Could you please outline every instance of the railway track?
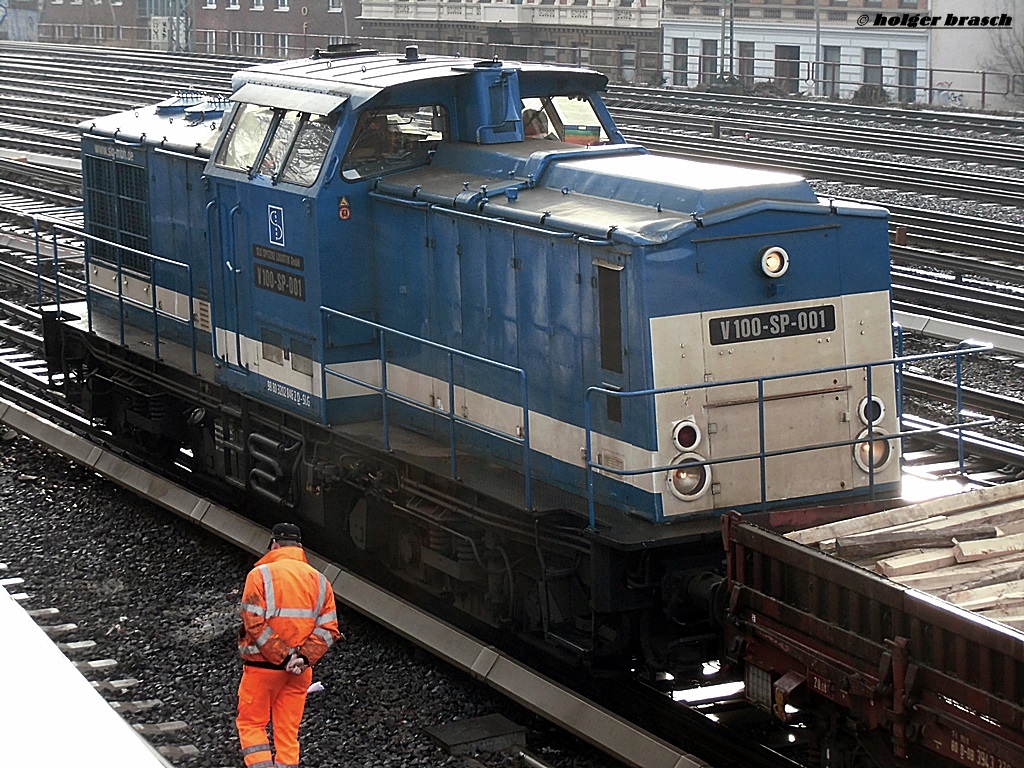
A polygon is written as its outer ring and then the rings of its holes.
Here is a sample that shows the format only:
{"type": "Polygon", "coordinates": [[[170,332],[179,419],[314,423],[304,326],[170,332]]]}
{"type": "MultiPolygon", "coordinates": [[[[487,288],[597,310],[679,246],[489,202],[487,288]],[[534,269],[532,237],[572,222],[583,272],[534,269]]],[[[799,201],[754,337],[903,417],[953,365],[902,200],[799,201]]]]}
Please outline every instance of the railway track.
{"type": "Polygon", "coordinates": [[[966,142],[963,138],[929,133],[927,141],[923,141],[921,133],[905,130],[824,124],[815,120],[748,114],[705,115],[652,110],[649,105],[625,106],[613,102],[610,109],[619,126],[635,126],[674,132],[686,131],[716,138],[732,138],[746,142],[753,140],[785,141],[800,144],[849,148],[863,151],[878,152],[880,148],[891,154],[947,159],[978,164],[1024,168],[1024,157],[1021,153],[1022,146],[991,139],[977,138],[966,142]]]}
{"type": "MultiPolygon", "coordinates": [[[[76,604],[65,610],[52,606],[26,607],[26,612],[110,705],[118,713],[166,759],[189,760],[201,756],[200,749],[188,741],[189,722],[163,717],[154,718],[166,704],[160,699],[137,698],[133,695],[141,681],[134,677],[119,677],[119,662],[114,656],[105,655],[115,648],[108,635],[88,637],[91,631],[65,619],[76,617],[81,607],[76,604]]],[[[25,576],[17,576],[18,568],[8,563],[0,563],[0,584],[9,590],[18,589],[11,597],[27,606],[39,605],[41,595],[35,594],[36,585],[32,568],[25,571],[25,576]]],[[[22,482],[32,482],[34,477],[22,476],[22,482]]],[[[72,592],[65,597],[71,602],[76,602],[72,592]]],[[[96,574],[96,580],[101,581],[101,574],[96,574]]]]}
{"type": "MultiPolygon", "coordinates": [[[[787,763],[785,758],[773,753],[769,750],[762,754],[755,751],[745,755],[740,756],[734,755],[730,756],[725,753],[715,753],[715,760],[726,761],[719,763],[723,765],[731,764],[749,766],[758,766],[762,765],[769,766],[779,766],[793,763],[787,763]],[[733,760],[733,763],[729,763],[728,760],[733,760]]],[[[658,699],[666,699],[665,691],[655,690],[650,694],[652,698],[648,700],[647,704],[640,703],[635,705],[639,710],[652,709],[658,699]]],[[[25,339],[18,343],[30,348],[34,342],[31,333],[25,333],[25,339]]],[[[698,731],[699,736],[689,737],[699,741],[709,741],[706,730],[702,732],[698,731]]],[[[26,389],[25,384],[26,380],[21,378],[21,384],[13,387],[22,390],[26,389]]],[[[480,657],[478,656],[473,660],[473,664],[468,668],[476,672],[476,667],[474,666],[480,657]]],[[[722,702],[722,711],[724,715],[728,708],[728,702],[722,702]]],[[[19,323],[30,323],[32,318],[26,315],[24,320],[19,323]]],[[[378,596],[374,598],[374,602],[380,603],[385,598],[378,596]]],[[[638,692],[637,697],[638,702],[645,701],[638,692]]],[[[25,399],[25,403],[32,403],[32,398],[29,397],[25,399]]],[[[36,395],[35,400],[42,400],[41,393],[36,395]]],[[[1009,408],[1009,404],[1003,403],[1001,407],[1009,408]]],[[[24,375],[30,376],[32,374],[23,370],[24,375]]],[[[623,695],[620,690],[617,695],[622,699],[623,695]]],[[[727,735],[723,740],[725,742],[730,741],[727,735]]],[[[676,729],[682,729],[683,726],[677,724],[676,729]]],[[[19,357],[25,353],[18,351],[17,354],[19,357]]],[[[727,745],[723,744],[722,749],[726,751],[727,745]]],[[[992,467],[988,466],[985,471],[990,471],[992,467]]],[[[1019,450],[1016,459],[1020,460],[1019,450]]],[[[58,409],[54,405],[54,412],[56,413],[58,409]]],[[[23,394],[28,395],[32,393],[23,392],[23,394]]],[[[39,407],[33,403],[33,408],[39,407]]],[[[84,428],[81,424],[77,428],[84,428]]],[[[12,366],[13,371],[17,366],[12,366]]],[[[24,237],[23,233],[18,237],[24,237]]],[[[649,763],[637,763],[648,765],[649,763]]],[[[676,763],[680,766],[684,763],[676,763]]],[[[709,747],[705,744],[700,746],[709,747]]],[[[0,330],[0,334],[4,333],[0,330]]],[[[703,714],[699,717],[703,718],[703,714]]],[[[37,375],[36,379],[40,378],[37,375]]],[[[43,389],[42,393],[46,392],[43,389]]],[[[720,764],[716,763],[717,767],[720,764]]]]}
{"type": "MultiPolygon", "coordinates": [[[[0,337],[7,337],[0,349],[0,374],[8,381],[0,390],[0,396],[20,409],[37,414],[40,434],[49,434],[54,428],[61,436],[60,450],[78,457],[92,456],[96,446],[106,446],[106,436],[80,420],[63,404],[49,396],[55,382],[49,382],[40,358],[42,341],[38,328],[39,314],[9,301],[0,305],[6,319],[0,324],[0,337]],[[64,441],[72,440],[69,430],[77,447],[69,449],[64,441]]],[[[753,712],[746,708],[734,712],[735,703],[728,700],[707,703],[703,714],[677,708],[667,691],[636,681],[623,681],[605,689],[602,704],[609,708],[617,701],[632,711],[645,713],[653,729],[659,722],[672,724],[661,738],[674,738],[684,752],[696,751],[716,766],[760,766],[771,768],[796,765],[788,757],[756,744],[742,744],[743,751],[738,754],[735,733],[722,724],[708,730],[706,714],[710,711],[721,721],[739,720],[748,726],[753,712]]],[[[154,487],[153,500],[159,502],[167,493],[163,472],[140,479],[138,472],[151,469],[140,463],[130,473],[134,487],[154,487]]],[[[649,749],[644,747],[605,744],[598,736],[590,733],[589,738],[609,749],[621,760],[623,753],[615,750],[649,749]]],[[[581,727],[577,721],[563,721],[557,711],[540,711],[571,730],[581,727]]],[[[444,631],[431,651],[444,653],[452,639],[444,631]]],[[[122,464],[132,458],[119,451],[109,454],[122,464]]],[[[626,760],[628,764],[653,765],[646,757],[626,760]]],[[[378,606],[387,602],[386,596],[376,595],[368,602],[378,606]]],[[[629,738],[643,740],[650,738],[641,734],[629,738]]],[[[428,642],[420,631],[417,641],[428,642]]],[[[425,619],[420,616],[415,619],[417,625],[425,619]]],[[[195,509],[194,502],[189,502],[188,509],[195,509]]],[[[948,455],[941,459],[948,462],[948,455]]]]}
{"type": "Polygon", "coordinates": [[[1024,196],[1024,179],[978,172],[973,173],[918,166],[909,169],[904,163],[866,158],[856,158],[833,154],[823,157],[820,151],[787,146],[765,145],[681,134],[669,135],[655,127],[644,126],[622,127],[627,139],[646,146],[653,151],[701,161],[720,161],[748,167],[792,171],[818,179],[926,193],[941,189],[945,195],[1015,207],[1024,196]]]}
{"type": "MultiPolygon", "coordinates": [[[[613,688],[602,686],[608,699],[597,704],[572,692],[561,683],[533,670],[514,656],[442,622],[376,585],[344,570],[340,565],[321,561],[316,564],[330,576],[341,601],[385,626],[603,750],[625,765],[647,768],[699,768],[712,759],[714,768],[798,768],[798,763],[697,714],[684,715],[665,690],[657,690],[640,681],[622,681],[613,688]],[[656,728],[670,723],[672,730],[656,737],[614,713],[615,701],[625,697],[645,713],[645,722],[656,728]],[[703,754],[699,760],[687,753],[687,746],[703,754]]],[[[256,525],[181,486],[169,482],[164,475],[118,451],[98,446],[93,440],[60,427],[49,418],[32,413],[36,400],[0,385],[0,418],[37,441],[94,470],[108,479],[250,551],[252,542],[266,540],[256,525]]],[[[164,733],[172,728],[153,726],[152,734],[164,733]]],[[[177,750],[173,756],[188,757],[195,753],[177,750]]],[[[185,728],[185,724],[175,720],[173,729],[185,728]]]]}
{"type": "Polygon", "coordinates": [[[886,123],[944,130],[957,129],[1010,137],[1024,137],[1024,119],[989,114],[925,109],[911,110],[901,107],[883,107],[813,99],[806,99],[748,96],[704,92],[680,89],[613,85],[608,88],[612,103],[625,100],[683,111],[701,111],[733,114],[738,110],[765,111],[822,120],[838,120],[886,123]]]}

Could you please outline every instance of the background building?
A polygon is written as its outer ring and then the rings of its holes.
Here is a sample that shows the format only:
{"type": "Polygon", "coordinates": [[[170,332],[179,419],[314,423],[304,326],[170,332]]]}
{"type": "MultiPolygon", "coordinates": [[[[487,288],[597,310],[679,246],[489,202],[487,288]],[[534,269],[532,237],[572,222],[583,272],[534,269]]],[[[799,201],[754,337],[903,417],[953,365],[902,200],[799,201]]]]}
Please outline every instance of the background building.
{"type": "Polygon", "coordinates": [[[369,41],[387,39],[447,41],[439,52],[527,59],[598,67],[620,82],[657,83],[661,81],[659,52],[661,48],[661,0],[453,0],[363,0],[360,20],[362,37],[369,41]]]}
{"type": "Polygon", "coordinates": [[[994,16],[1020,9],[1020,0],[728,0],[666,0],[663,22],[666,84],[684,86],[711,86],[731,75],[747,88],[769,83],[775,91],[840,98],[885,96],[894,101],[972,106],[1009,107],[1011,64],[1000,65],[994,48],[1021,38],[1024,18],[1017,18],[1016,29],[950,28],[946,26],[876,26],[877,16],[969,14],[994,16]],[[985,83],[979,70],[988,70],[985,83]],[[863,15],[868,24],[858,23],[863,15]]]}
{"type": "Polygon", "coordinates": [[[268,58],[300,57],[333,43],[355,41],[367,47],[399,52],[415,41],[423,52],[544,61],[592,67],[606,73],[612,82],[805,94],[810,97],[878,100],[990,109],[1024,109],[1024,0],[362,0],[273,0],[0,0],[0,38],[180,49],[268,58]],[[944,20],[948,14],[997,17],[1006,13],[1014,22],[1008,27],[992,28],[875,24],[877,18],[930,15],[944,20]]]}

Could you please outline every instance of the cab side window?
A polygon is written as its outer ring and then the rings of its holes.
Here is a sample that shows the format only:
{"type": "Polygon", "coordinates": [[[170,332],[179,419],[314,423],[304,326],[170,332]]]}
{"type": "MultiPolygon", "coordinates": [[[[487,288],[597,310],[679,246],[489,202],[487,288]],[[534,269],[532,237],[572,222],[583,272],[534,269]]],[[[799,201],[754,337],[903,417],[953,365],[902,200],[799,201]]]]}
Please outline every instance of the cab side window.
{"type": "Polygon", "coordinates": [[[608,136],[589,99],[583,95],[549,96],[539,98],[523,98],[522,103],[522,118],[525,138],[547,138],[574,144],[589,145],[608,143],[608,136]]]}
{"type": "Polygon", "coordinates": [[[448,136],[447,111],[441,105],[422,105],[409,107],[391,107],[367,112],[360,116],[351,142],[342,163],[342,176],[347,180],[353,181],[381,174],[404,170],[429,163],[431,151],[448,136]]]}

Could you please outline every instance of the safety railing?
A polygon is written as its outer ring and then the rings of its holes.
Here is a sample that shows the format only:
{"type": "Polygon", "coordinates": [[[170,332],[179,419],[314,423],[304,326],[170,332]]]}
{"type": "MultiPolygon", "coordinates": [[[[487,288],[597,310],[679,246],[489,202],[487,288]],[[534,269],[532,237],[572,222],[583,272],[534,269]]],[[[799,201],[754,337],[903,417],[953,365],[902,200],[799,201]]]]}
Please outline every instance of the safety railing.
{"type": "Polygon", "coordinates": [[[328,382],[331,376],[377,393],[380,397],[383,447],[385,451],[391,451],[389,405],[392,401],[406,405],[447,420],[448,424],[450,477],[458,478],[457,443],[456,428],[462,426],[520,446],[522,453],[525,509],[533,509],[530,454],[529,404],[526,373],[523,369],[488,359],[385,326],[356,316],[321,306],[322,328],[322,353],[326,353],[327,340],[331,339],[331,320],[336,319],[369,329],[377,335],[379,346],[379,366],[380,384],[330,369],[323,354],[321,385],[325,403],[324,422],[327,422],[328,382]],[[460,415],[456,411],[455,359],[489,367],[518,377],[521,400],[520,408],[522,416],[520,434],[514,435],[460,415]],[[388,338],[402,339],[441,353],[446,360],[447,408],[439,408],[388,388],[388,338]]]}
{"type": "MultiPolygon", "coordinates": [[[[971,341],[962,343],[958,349],[896,358],[870,363],[861,363],[767,376],[626,392],[596,386],[588,388],[584,405],[586,470],[588,506],[591,530],[596,528],[595,471],[626,478],[684,469],[755,460],[759,462],[760,502],[761,511],[767,511],[769,504],[767,496],[767,461],[771,458],[868,443],[870,456],[874,455],[875,442],[889,442],[926,434],[956,432],[960,472],[964,471],[963,431],[968,428],[984,426],[994,423],[995,419],[963,411],[962,387],[963,383],[962,360],[965,355],[991,350],[991,345],[971,341]],[[765,406],[765,383],[856,370],[865,370],[868,402],[872,402],[875,371],[881,368],[892,368],[898,385],[903,365],[953,357],[955,366],[956,424],[896,432],[883,434],[876,428],[881,419],[869,412],[866,426],[867,436],[850,440],[826,442],[770,451],[766,449],[765,406]],[[613,467],[594,460],[593,401],[597,395],[624,399],[653,398],[661,395],[755,384],[757,388],[758,428],[759,451],[702,461],[693,460],[648,468],[613,467]]],[[[875,462],[868,459],[869,493],[873,499],[875,494],[875,462]]]]}
{"type": "MultiPolygon", "coordinates": [[[[126,307],[134,307],[152,316],[152,325],[154,356],[159,360],[161,345],[160,320],[164,319],[187,328],[191,357],[191,373],[198,373],[194,277],[192,267],[186,263],[148,253],[92,235],[79,228],[50,217],[26,214],[5,208],[4,213],[30,221],[34,234],[38,302],[43,304],[43,287],[42,280],[44,263],[52,265],[54,276],[54,302],[59,313],[62,303],[61,284],[73,286],[87,294],[102,294],[117,300],[119,344],[125,345],[126,307]],[[165,286],[158,286],[159,272],[165,276],[173,274],[176,269],[184,273],[188,287],[188,320],[161,308],[156,291],[171,291],[165,286]],[[62,247],[59,241],[61,236],[84,240],[87,245],[82,255],[84,276],[80,279],[61,272],[61,263],[68,259],[60,255],[62,247]],[[90,268],[94,261],[88,244],[101,246],[117,254],[114,262],[95,259],[96,264],[114,270],[118,289],[114,291],[92,282],[90,268]],[[148,259],[153,263],[165,266],[164,270],[151,269],[148,277],[126,271],[121,261],[125,252],[148,259]],[[123,293],[127,278],[143,283],[148,280],[149,301],[145,302],[123,293]],[[53,254],[44,256],[44,248],[50,248],[53,254]]],[[[87,303],[87,319],[89,332],[94,330],[92,300],[87,303]]]]}

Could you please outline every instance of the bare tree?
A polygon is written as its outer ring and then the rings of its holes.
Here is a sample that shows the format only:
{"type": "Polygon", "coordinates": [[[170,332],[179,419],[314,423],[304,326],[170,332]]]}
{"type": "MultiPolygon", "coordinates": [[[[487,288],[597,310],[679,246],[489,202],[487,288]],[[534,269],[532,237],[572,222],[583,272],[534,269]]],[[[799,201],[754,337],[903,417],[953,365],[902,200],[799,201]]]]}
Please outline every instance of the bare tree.
{"type": "MultiPolygon", "coordinates": [[[[1001,29],[992,31],[992,46],[993,58],[985,65],[991,69],[1008,74],[1011,80],[1009,85],[1007,98],[1017,106],[1024,106],[1024,24],[1020,23],[1018,19],[1013,19],[1018,22],[1015,26],[1008,29],[1001,29]]],[[[1018,2],[1017,7],[1010,10],[1024,9],[1018,2]]]]}

